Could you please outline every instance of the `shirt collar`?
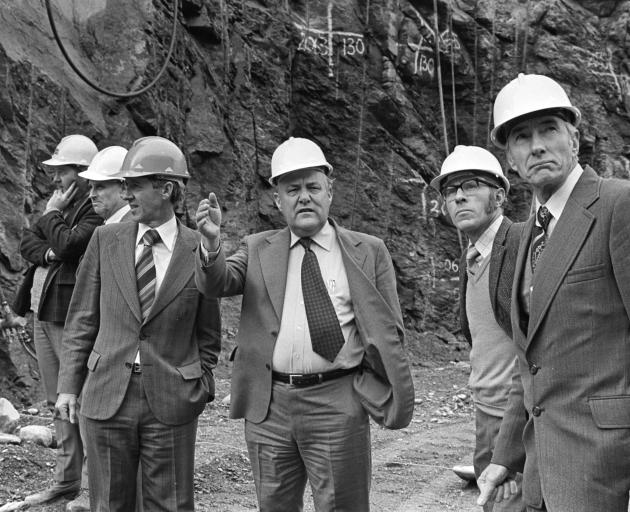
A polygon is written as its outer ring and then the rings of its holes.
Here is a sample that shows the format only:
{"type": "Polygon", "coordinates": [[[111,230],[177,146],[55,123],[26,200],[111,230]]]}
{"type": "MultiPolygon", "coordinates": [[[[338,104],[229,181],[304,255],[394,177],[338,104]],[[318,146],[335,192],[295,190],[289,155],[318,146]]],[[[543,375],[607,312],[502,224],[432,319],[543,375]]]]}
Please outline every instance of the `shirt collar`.
{"type": "MultiPolygon", "coordinates": [[[[583,169],[579,163],[576,166],[568,176],[562,185],[547,201],[545,205],[549,211],[554,216],[552,217],[557,220],[559,219],[574,188],[583,172],[583,169]]],[[[535,201],[536,212],[541,205],[537,197],[535,201]]],[[[535,221],[538,225],[538,220],[535,221]]]]}
{"type": "Polygon", "coordinates": [[[105,220],[104,224],[109,224],[116,223],[120,222],[123,217],[130,211],[130,207],[127,203],[115,212],[107,219],[105,220]]]}
{"type": "Polygon", "coordinates": [[[504,218],[504,215],[499,215],[482,234],[473,245],[469,243],[469,247],[474,246],[479,252],[482,258],[486,258],[491,252],[493,243],[499,228],[504,218]]]}
{"type": "MultiPolygon", "coordinates": [[[[328,252],[332,249],[333,239],[335,235],[335,230],[329,222],[326,222],[319,232],[310,238],[321,247],[328,252]]],[[[291,231],[291,238],[290,247],[293,248],[298,242],[300,238],[291,231]]]]}
{"type": "MultiPolygon", "coordinates": [[[[178,230],[176,217],[173,215],[168,221],[155,228],[158,232],[163,243],[170,252],[172,252],[178,230]]],[[[141,243],[143,235],[151,228],[145,224],[139,222],[136,240],[136,246],[141,243]]]]}

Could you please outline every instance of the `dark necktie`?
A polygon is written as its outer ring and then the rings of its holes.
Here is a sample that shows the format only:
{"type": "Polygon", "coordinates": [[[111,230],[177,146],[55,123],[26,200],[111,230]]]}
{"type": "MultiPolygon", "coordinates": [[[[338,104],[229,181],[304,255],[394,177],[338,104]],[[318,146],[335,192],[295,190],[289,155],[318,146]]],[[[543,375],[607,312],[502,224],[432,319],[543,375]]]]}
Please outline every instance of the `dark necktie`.
{"type": "Polygon", "coordinates": [[[537,218],[538,224],[535,224],[532,232],[531,255],[531,265],[532,273],[534,273],[537,262],[545,247],[548,236],[547,231],[548,226],[553,216],[545,206],[540,206],[537,212],[537,218]]]}
{"type": "Polygon", "coordinates": [[[153,229],[146,231],[142,238],[144,246],[143,251],[136,265],[137,286],[143,322],[147,317],[150,309],[153,303],[155,295],[156,275],[154,260],[152,250],[152,246],[161,241],[159,233],[156,230],[153,229]]]}
{"type": "Polygon", "coordinates": [[[301,270],[302,291],[313,351],[332,362],[345,342],[335,310],[323,280],[317,258],[315,254],[310,247],[312,240],[308,238],[302,238],[298,241],[305,249],[301,270]]]}

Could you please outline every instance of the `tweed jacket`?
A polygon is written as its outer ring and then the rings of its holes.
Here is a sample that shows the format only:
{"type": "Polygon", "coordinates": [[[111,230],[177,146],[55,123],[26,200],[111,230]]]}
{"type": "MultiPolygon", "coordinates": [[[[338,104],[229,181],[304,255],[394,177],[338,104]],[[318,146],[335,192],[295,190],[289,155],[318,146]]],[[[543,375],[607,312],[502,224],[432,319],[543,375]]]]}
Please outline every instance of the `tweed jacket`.
{"type": "MultiPolygon", "coordinates": [[[[262,422],[267,415],[272,390],[272,356],[282,316],[290,240],[290,230],[284,229],[259,233],[246,237],[240,249],[227,259],[221,249],[216,259],[207,266],[198,256],[196,274],[197,286],[208,297],[243,295],[241,316],[232,378],[231,399],[231,418],[244,418],[255,423],[262,422]]],[[[362,371],[355,376],[354,386],[359,400],[376,422],[389,428],[401,428],[410,423],[414,405],[413,384],[403,346],[404,331],[391,258],[382,240],[372,236],[344,229],[331,222],[336,231],[349,284],[358,332],[365,349],[362,371]]]]}
{"type": "MultiPolygon", "coordinates": [[[[497,231],[492,248],[489,266],[489,290],[491,303],[496,321],[509,337],[512,338],[511,318],[510,314],[511,308],[511,296],[516,256],[524,223],[514,223],[505,216],[497,231]]],[[[459,269],[460,313],[460,324],[462,332],[471,345],[472,341],[466,310],[467,269],[466,250],[461,256],[459,269]]]]}
{"type": "Polygon", "coordinates": [[[45,254],[51,248],[60,260],[51,263],[45,280],[37,314],[38,320],[62,323],[65,321],[67,311],[75,284],[75,276],[78,264],[94,231],[103,221],[94,211],[84,185],[77,192],[77,197],[64,212],[52,211],[39,218],[32,227],[24,230],[20,246],[21,255],[31,263],[15,299],[14,308],[17,314],[23,315],[30,310],[31,302],[30,292],[36,267],[46,265],[45,254]]]}
{"type": "Polygon", "coordinates": [[[64,332],[58,389],[59,393],[82,394],[81,411],[86,417],[97,420],[107,420],[117,412],[124,398],[131,376],[131,366],[139,349],[143,384],[149,406],[160,422],[169,425],[185,424],[191,421],[203,411],[206,402],[214,397],[213,373],[220,350],[220,313],[217,299],[205,299],[197,290],[194,280],[195,252],[199,242],[199,234],[178,222],[178,232],[171,260],[148,317],[142,322],[135,273],[135,251],[138,226],[134,221],[100,226],[93,235],[79,270],[64,332]]]}
{"type": "Polygon", "coordinates": [[[492,461],[510,468],[514,465],[521,435],[526,451],[523,490],[524,502],[538,508],[544,500],[548,510],[579,512],[627,512],[630,483],[630,182],[599,178],[591,168],[586,167],[570,196],[538,262],[532,283],[529,319],[522,311],[519,297],[534,221],[533,217],[527,222],[518,252],[512,299],[512,325],[520,369],[520,379],[512,389],[508,407],[492,461]],[[524,431],[519,424],[523,406],[529,415],[524,431]]]}

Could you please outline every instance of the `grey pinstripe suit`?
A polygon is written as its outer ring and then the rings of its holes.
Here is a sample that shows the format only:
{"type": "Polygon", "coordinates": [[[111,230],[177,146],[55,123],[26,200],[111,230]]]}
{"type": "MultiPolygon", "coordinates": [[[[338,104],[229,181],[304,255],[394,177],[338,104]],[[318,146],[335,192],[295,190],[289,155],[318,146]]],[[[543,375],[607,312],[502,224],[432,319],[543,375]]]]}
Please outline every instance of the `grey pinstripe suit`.
{"type": "MultiPolygon", "coordinates": [[[[199,239],[197,233],[180,224],[170,264],[148,318],[142,323],[136,286],[134,253],[137,229],[137,223],[121,223],[99,227],[93,235],[78,273],[77,284],[70,306],[64,334],[64,348],[58,388],[59,393],[82,394],[81,414],[88,424],[101,425],[117,421],[124,415],[142,415],[141,406],[148,403],[148,411],[162,426],[171,427],[176,438],[179,427],[194,423],[192,438],[187,438],[176,457],[192,457],[194,452],[194,435],[197,417],[214,395],[214,382],[212,374],[220,349],[220,319],[217,300],[206,299],[197,291],[194,280],[195,252],[199,239]],[[142,377],[132,375],[130,367],[139,349],[142,363],[142,377]],[[142,396],[138,406],[129,407],[129,394],[138,391],[142,396]]],[[[108,470],[113,478],[127,470],[126,465],[135,465],[141,457],[143,470],[152,471],[152,452],[132,443],[128,438],[136,433],[122,432],[120,439],[111,440],[110,445],[130,443],[129,461],[123,461],[118,471],[114,467],[108,470]]],[[[158,505],[151,501],[151,493],[174,477],[170,474],[147,474],[143,486],[145,509],[158,510],[158,505]]],[[[110,455],[89,452],[90,486],[110,484],[94,481],[92,463],[110,455]]],[[[192,509],[192,482],[184,482],[190,489],[189,505],[180,506],[178,501],[177,510],[192,509]]],[[[159,510],[171,510],[176,506],[166,501],[159,505],[159,510]]],[[[130,483],[135,481],[134,468],[130,472],[130,483]]],[[[192,459],[184,463],[192,470],[192,459]]]]}

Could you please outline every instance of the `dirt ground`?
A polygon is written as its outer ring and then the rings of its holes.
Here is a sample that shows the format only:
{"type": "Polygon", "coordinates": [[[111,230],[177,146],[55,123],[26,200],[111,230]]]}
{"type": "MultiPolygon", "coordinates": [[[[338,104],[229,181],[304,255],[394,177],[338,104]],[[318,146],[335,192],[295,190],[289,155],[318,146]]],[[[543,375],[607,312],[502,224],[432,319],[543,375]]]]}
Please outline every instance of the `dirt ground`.
{"type": "MultiPolygon", "coordinates": [[[[439,340],[410,340],[412,371],[416,392],[415,412],[411,423],[406,429],[391,431],[372,425],[373,474],[371,500],[373,512],[457,511],[462,512],[478,512],[482,509],[476,506],[477,488],[459,479],[450,469],[454,464],[471,464],[474,441],[473,410],[466,385],[469,369],[465,345],[446,344],[439,340]]],[[[229,407],[224,400],[229,394],[230,363],[226,361],[234,340],[236,320],[232,307],[224,311],[224,347],[217,373],[217,400],[207,406],[199,421],[195,474],[196,509],[203,512],[236,512],[256,510],[255,492],[244,441],[242,421],[228,420],[229,407]]],[[[54,450],[31,444],[14,445],[0,445],[0,511],[4,504],[21,500],[28,494],[44,488],[51,482],[54,466],[54,450]]],[[[41,411],[36,415],[30,415],[22,410],[21,425],[35,424],[52,426],[52,417],[42,401],[33,404],[41,411]]],[[[54,503],[28,509],[39,512],[63,512],[68,501],[61,499],[54,503]]],[[[312,501],[307,490],[305,512],[314,511],[312,501]]]]}

